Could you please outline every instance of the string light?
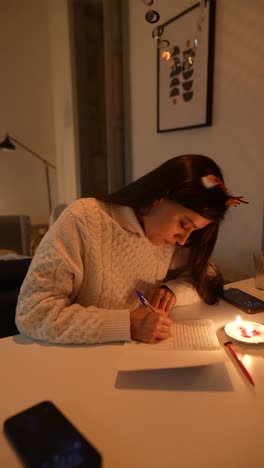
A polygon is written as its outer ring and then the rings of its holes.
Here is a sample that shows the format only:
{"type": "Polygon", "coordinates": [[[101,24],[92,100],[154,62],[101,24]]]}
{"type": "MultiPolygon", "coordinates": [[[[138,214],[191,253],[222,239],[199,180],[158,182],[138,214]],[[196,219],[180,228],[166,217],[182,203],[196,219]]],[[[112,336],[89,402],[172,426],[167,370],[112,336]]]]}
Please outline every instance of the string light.
{"type": "Polygon", "coordinates": [[[162,59],[166,61],[170,60],[171,56],[171,53],[170,52],[166,50],[167,51],[163,51],[161,55],[162,59]]]}
{"type": "MultiPolygon", "coordinates": [[[[157,47],[162,50],[161,54],[161,58],[169,63],[171,68],[177,72],[182,71],[184,72],[189,70],[193,67],[197,51],[199,44],[199,36],[203,29],[203,25],[205,18],[205,11],[207,4],[208,0],[200,0],[199,7],[200,5],[200,10],[198,19],[197,24],[197,30],[194,37],[193,41],[187,40],[186,43],[186,47],[188,47],[183,53],[183,60],[181,61],[177,55],[180,51],[176,52],[174,47],[172,51],[170,48],[170,43],[167,39],[162,37],[164,30],[163,25],[158,25],[154,28],[152,32],[152,36],[157,42],[157,47]]],[[[155,23],[159,21],[160,17],[159,13],[155,10],[149,9],[145,15],[146,21],[150,23],[155,23]]],[[[147,6],[152,6],[155,0],[141,0],[147,6]]]]}

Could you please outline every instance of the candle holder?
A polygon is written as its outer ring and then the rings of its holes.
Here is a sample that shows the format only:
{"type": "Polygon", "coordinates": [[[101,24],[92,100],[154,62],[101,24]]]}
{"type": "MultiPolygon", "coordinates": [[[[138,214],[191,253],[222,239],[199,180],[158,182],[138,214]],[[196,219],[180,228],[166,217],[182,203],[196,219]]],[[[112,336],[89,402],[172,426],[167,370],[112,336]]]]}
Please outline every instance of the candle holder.
{"type": "Polygon", "coordinates": [[[260,323],[248,321],[242,321],[238,315],[236,320],[232,322],[227,323],[224,329],[226,334],[230,337],[236,340],[244,343],[253,344],[264,343],[264,325],[260,323]]]}

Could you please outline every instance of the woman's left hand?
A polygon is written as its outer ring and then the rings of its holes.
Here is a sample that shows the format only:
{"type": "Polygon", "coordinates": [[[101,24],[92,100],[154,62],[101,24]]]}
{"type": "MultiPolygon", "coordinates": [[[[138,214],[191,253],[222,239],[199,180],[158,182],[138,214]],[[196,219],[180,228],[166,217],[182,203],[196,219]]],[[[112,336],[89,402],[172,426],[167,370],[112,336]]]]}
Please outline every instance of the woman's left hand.
{"type": "Polygon", "coordinates": [[[173,292],[168,288],[164,287],[159,287],[161,288],[152,288],[148,294],[147,299],[153,307],[158,308],[164,310],[168,314],[173,306],[174,306],[176,302],[176,298],[173,292]]]}

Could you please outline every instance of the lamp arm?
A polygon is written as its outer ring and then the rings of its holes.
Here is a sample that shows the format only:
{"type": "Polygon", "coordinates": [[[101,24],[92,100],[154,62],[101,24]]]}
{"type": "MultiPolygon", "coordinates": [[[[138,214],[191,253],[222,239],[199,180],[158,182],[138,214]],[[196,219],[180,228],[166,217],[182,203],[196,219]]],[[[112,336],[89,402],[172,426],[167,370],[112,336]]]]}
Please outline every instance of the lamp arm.
{"type": "Polygon", "coordinates": [[[54,169],[56,169],[55,165],[54,165],[44,158],[38,154],[33,151],[21,142],[12,136],[8,135],[11,141],[12,139],[16,144],[20,146],[24,149],[30,153],[38,159],[42,161],[45,165],[54,169]]]}
{"type": "Polygon", "coordinates": [[[45,164],[45,169],[46,181],[48,200],[49,208],[49,212],[51,215],[52,207],[52,202],[51,191],[49,173],[49,167],[56,169],[55,165],[54,165],[38,154],[33,151],[21,142],[15,138],[9,135],[8,134],[9,139],[18,145],[31,154],[36,158],[45,164]]]}

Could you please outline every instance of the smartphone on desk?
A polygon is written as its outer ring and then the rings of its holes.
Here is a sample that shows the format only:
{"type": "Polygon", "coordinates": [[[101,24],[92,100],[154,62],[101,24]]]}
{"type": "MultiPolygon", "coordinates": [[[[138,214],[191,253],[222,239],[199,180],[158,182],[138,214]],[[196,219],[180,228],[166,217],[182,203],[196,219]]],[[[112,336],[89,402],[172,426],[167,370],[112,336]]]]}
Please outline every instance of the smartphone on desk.
{"type": "Polygon", "coordinates": [[[25,466],[30,468],[100,468],[102,461],[101,455],[73,425],[51,401],[43,401],[5,420],[4,425],[4,432],[20,456],[25,466]]]}
{"type": "Polygon", "coordinates": [[[259,312],[264,312],[264,301],[237,288],[231,288],[225,289],[222,296],[223,299],[236,306],[245,312],[249,314],[253,314],[259,312]]]}

